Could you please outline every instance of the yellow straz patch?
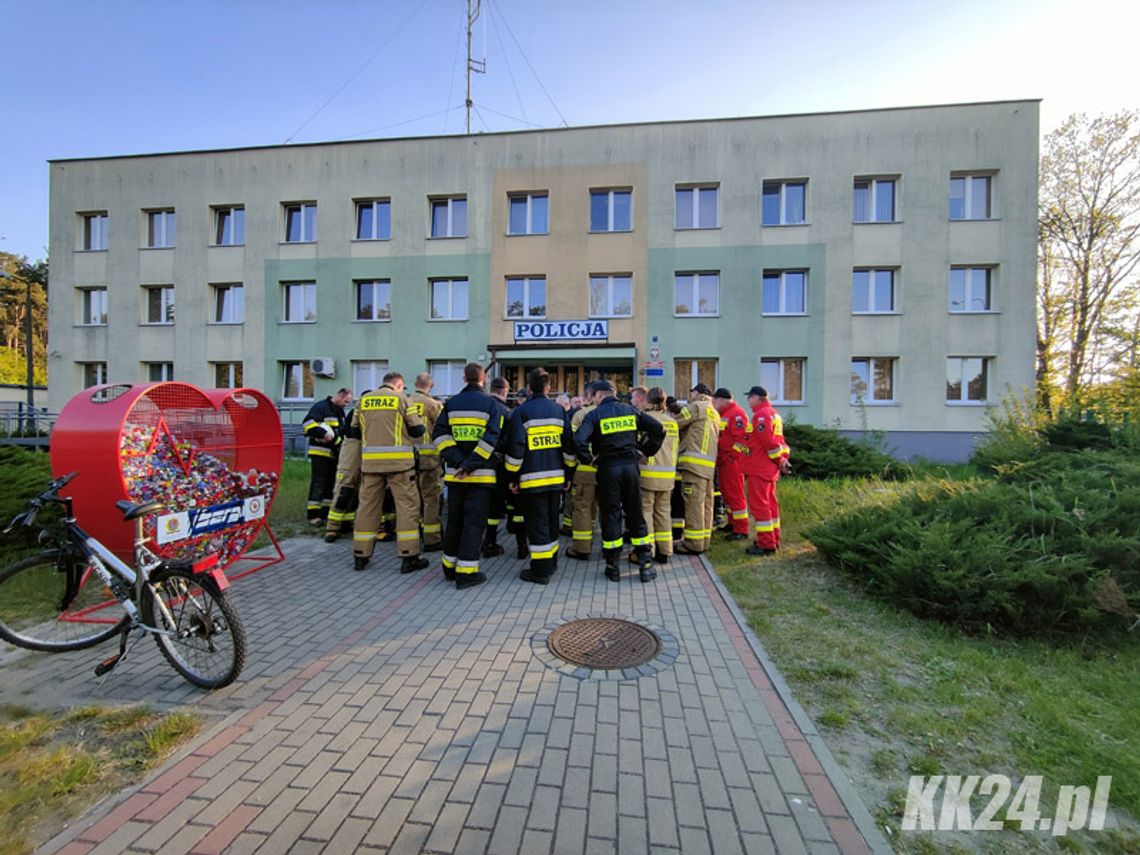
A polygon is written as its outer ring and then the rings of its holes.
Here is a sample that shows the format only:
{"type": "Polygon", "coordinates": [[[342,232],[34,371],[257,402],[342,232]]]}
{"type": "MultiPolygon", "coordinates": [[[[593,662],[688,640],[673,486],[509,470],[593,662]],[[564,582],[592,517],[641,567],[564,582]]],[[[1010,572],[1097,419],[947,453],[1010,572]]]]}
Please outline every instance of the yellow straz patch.
{"type": "Polygon", "coordinates": [[[669,421],[671,422],[661,422],[663,429],[667,435],[679,435],[679,429],[677,423],[669,421]]]}
{"type": "Polygon", "coordinates": [[[606,418],[600,420],[600,427],[602,434],[610,434],[620,432],[636,430],[636,416],[632,415],[606,418]]]}
{"type": "Polygon", "coordinates": [[[481,439],[485,432],[485,426],[481,425],[456,425],[451,428],[452,437],[457,441],[477,441],[481,439]]]}
{"type": "Polygon", "coordinates": [[[368,396],[363,399],[360,405],[362,410],[366,411],[379,410],[398,410],[398,399],[396,396],[368,396]]]}
{"type": "Polygon", "coordinates": [[[540,450],[561,447],[563,427],[554,425],[537,427],[528,429],[527,434],[528,450],[540,450]]]}
{"type": "Polygon", "coordinates": [[[410,403],[407,407],[407,412],[422,416],[424,412],[423,403],[410,403]]]}

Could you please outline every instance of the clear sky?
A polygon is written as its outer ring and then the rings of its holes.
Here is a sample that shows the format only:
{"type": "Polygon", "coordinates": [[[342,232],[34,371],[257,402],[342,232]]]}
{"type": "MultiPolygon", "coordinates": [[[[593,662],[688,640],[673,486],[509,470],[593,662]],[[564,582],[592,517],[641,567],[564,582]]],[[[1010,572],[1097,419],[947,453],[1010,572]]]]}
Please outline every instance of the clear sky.
{"type": "MultiPolygon", "coordinates": [[[[474,80],[474,131],[709,117],[776,114],[1041,97],[1043,134],[1074,112],[1101,113],[1140,108],[1140,4],[1134,0],[665,0],[484,0],[474,42],[488,69],[474,80]]],[[[463,132],[466,0],[0,0],[0,86],[6,118],[0,160],[0,250],[40,259],[47,254],[48,159],[463,132]]]]}

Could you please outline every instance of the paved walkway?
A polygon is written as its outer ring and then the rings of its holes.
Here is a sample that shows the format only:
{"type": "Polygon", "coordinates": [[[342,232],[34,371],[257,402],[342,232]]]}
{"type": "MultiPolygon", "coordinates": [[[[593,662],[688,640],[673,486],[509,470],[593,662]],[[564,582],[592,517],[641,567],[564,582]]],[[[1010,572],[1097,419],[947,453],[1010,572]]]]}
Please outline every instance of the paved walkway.
{"type": "Polygon", "coordinates": [[[215,725],[137,789],[105,802],[40,851],[48,853],[522,852],[847,853],[890,851],[817,734],[704,562],[678,555],[653,584],[641,585],[633,572],[617,584],[604,580],[599,562],[564,562],[549,587],[528,585],[515,578],[521,563],[506,556],[485,562],[489,584],[460,593],[444,581],[436,560],[430,570],[401,577],[391,546],[381,546],[367,572],[352,573],[349,544],[298,538],[283,544],[288,560],[240,580],[230,589],[247,629],[251,656],[237,684],[205,694],[183,682],[146,641],[102,684],[90,671],[107,649],[57,655],[5,653],[0,702],[52,706],[143,701],[158,707],[187,705],[214,716],[215,725]],[[581,679],[558,672],[540,640],[558,621],[587,616],[623,616],[660,627],[675,639],[675,661],[654,663],[655,674],[627,679],[581,679]]]}

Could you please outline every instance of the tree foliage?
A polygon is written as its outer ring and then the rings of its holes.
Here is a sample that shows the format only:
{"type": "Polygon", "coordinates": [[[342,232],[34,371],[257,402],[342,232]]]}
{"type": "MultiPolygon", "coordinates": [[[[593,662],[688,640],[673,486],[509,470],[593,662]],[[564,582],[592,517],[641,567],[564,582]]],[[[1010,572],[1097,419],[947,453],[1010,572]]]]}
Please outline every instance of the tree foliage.
{"type": "Polygon", "coordinates": [[[0,268],[9,278],[0,277],[0,383],[23,384],[26,380],[26,361],[25,320],[27,308],[27,288],[31,284],[31,300],[34,367],[34,382],[46,385],[47,322],[47,302],[48,266],[46,261],[29,262],[25,257],[0,252],[0,268]]]}

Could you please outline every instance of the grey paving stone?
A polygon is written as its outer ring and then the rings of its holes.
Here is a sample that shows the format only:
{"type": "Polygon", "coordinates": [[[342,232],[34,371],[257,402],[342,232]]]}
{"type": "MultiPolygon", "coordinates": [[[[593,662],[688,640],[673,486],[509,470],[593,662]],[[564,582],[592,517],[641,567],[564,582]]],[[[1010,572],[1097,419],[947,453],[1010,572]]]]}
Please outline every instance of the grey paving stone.
{"type": "Polygon", "coordinates": [[[519,853],[526,822],[528,814],[528,809],[523,807],[504,805],[495,824],[487,853],[519,853]]]}
{"type": "Polygon", "coordinates": [[[505,785],[494,784],[485,782],[480,789],[473,806],[466,820],[466,825],[474,828],[493,829],[501,805],[507,789],[505,785]]]}
{"type": "Polygon", "coordinates": [[[558,814],[560,790],[554,787],[540,786],[535,788],[532,800],[530,813],[527,823],[527,828],[548,831],[554,831],[558,814]]]}
{"type": "Polygon", "coordinates": [[[617,833],[617,799],[616,794],[600,792],[595,790],[590,793],[588,824],[588,833],[591,838],[601,838],[615,841],[617,833]]]}

